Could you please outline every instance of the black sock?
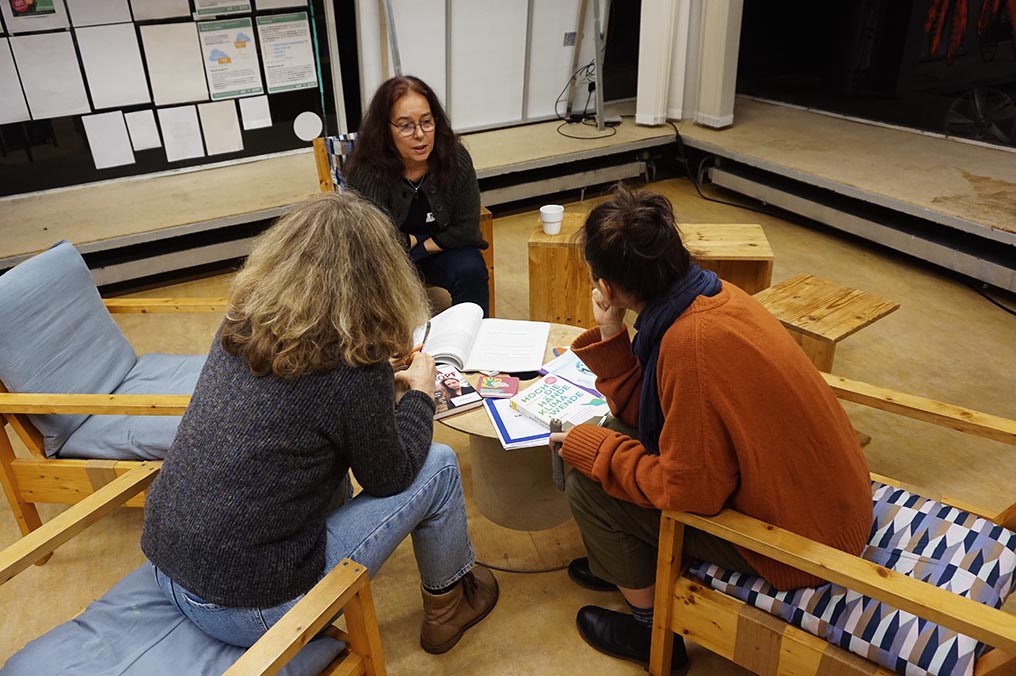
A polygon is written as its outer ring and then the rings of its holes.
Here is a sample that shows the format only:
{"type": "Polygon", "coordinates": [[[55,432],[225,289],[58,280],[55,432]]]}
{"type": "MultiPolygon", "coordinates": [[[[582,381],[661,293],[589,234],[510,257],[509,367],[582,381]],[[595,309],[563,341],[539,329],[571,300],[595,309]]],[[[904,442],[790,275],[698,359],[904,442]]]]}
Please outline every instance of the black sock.
{"type": "Polygon", "coordinates": [[[649,628],[653,627],[654,607],[644,608],[637,607],[626,601],[626,602],[630,609],[633,617],[638,624],[649,628]]]}

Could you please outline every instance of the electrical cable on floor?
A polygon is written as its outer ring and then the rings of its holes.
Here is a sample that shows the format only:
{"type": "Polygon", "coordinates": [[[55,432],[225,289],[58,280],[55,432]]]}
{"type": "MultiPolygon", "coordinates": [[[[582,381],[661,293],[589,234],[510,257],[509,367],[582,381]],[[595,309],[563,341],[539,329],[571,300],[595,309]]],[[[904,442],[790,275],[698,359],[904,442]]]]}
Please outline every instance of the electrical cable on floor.
{"type": "Polygon", "coordinates": [[[699,196],[704,200],[716,203],[748,210],[765,215],[779,218],[780,215],[772,211],[743,204],[736,203],[707,196],[702,192],[697,174],[699,172],[693,172],[689,164],[682,137],[678,128],[671,120],[666,121],[674,130],[679,153],[678,160],[685,167],[686,173],[689,179],[693,184],[699,196]]]}
{"type": "Polygon", "coordinates": [[[522,569],[503,567],[477,560],[475,564],[494,570],[502,572],[526,574],[541,573],[555,572],[567,569],[569,564],[564,564],[559,566],[536,569],[522,569]]]}
{"type": "Polygon", "coordinates": [[[1016,310],[1007,306],[988,295],[982,288],[970,283],[970,288],[978,293],[994,305],[1011,315],[1016,316],[1016,310]]]}

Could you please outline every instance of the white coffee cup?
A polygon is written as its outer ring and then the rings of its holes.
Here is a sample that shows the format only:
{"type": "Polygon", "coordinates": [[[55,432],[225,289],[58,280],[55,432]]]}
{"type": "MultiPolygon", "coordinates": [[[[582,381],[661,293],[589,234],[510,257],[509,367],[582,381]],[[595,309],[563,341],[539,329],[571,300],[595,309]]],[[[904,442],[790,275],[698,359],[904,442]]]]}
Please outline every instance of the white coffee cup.
{"type": "Polygon", "coordinates": [[[560,205],[553,204],[540,207],[540,216],[544,233],[550,235],[556,235],[560,233],[564,212],[564,207],[560,205]]]}

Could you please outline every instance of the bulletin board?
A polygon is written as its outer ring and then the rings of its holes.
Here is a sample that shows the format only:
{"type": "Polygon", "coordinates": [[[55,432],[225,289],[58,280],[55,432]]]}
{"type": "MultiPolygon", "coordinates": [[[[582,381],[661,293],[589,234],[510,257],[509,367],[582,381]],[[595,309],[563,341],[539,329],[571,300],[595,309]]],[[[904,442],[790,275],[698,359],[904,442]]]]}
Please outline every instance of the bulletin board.
{"type": "Polygon", "coordinates": [[[315,115],[326,134],[335,131],[335,113],[322,0],[0,0],[0,196],[10,195],[255,157],[309,147],[293,130],[297,118],[314,128],[315,115]]]}

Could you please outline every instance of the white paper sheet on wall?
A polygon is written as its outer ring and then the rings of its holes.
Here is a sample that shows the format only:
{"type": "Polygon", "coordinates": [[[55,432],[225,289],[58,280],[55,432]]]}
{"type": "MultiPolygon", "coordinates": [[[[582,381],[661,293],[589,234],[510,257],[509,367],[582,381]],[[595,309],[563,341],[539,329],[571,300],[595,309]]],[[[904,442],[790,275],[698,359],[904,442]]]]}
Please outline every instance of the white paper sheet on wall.
{"type": "Polygon", "coordinates": [[[242,13],[250,13],[251,9],[250,0],[195,0],[195,14],[200,18],[222,15],[242,13]]]}
{"type": "Polygon", "coordinates": [[[32,118],[36,120],[91,112],[74,46],[69,32],[11,37],[10,41],[32,118]]]}
{"type": "Polygon", "coordinates": [[[200,118],[207,154],[212,155],[234,152],[243,151],[243,142],[235,103],[231,100],[218,102],[202,104],[198,106],[200,118]]]}
{"type": "Polygon", "coordinates": [[[159,106],[178,103],[209,100],[196,24],[189,22],[141,26],[140,30],[155,102],[159,106]]]}
{"type": "Polygon", "coordinates": [[[111,108],[150,102],[148,83],[143,64],[134,23],[76,28],[75,33],[93,104],[96,109],[111,108]]]}
{"type": "Polygon", "coordinates": [[[67,7],[70,17],[71,25],[76,26],[89,26],[128,22],[132,20],[127,0],[67,0],[67,7]]]}
{"type": "Polygon", "coordinates": [[[135,151],[158,148],[162,145],[153,110],[143,110],[124,114],[125,119],[132,146],[135,151]]]}
{"type": "Polygon", "coordinates": [[[306,0],[255,0],[255,5],[257,10],[261,10],[294,7],[306,7],[307,3],[306,0]]]}
{"type": "Polygon", "coordinates": [[[299,89],[317,87],[317,74],[307,12],[258,16],[257,21],[267,86],[269,94],[299,89]]]}
{"type": "Polygon", "coordinates": [[[5,124],[29,120],[30,116],[14,61],[8,38],[0,38],[0,92],[4,92],[0,99],[0,124],[5,124]]]}
{"type": "Polygon", "coordinates": [[[82,121],[92,154],[96,169],[102,169],[130,164],[134,164],[135,160],[123,114],[120,110],[96,115],[83,116],[82,121]]]}
{"type": "Polygon", "coordinates": [[[253,35],[253,24],[249,17],[214,21],[203,21],[198,23],[199,37],[212,100],[217,100],[262,94],[264,90],[262,83],[259,58],[253,35]]]}
{"type": "Polygon", "coordinates": [[[192,105],[158,110],[159,124],[161,128],[168,162],[205,156],[196,107],[192,105]]]}
{"type": "Polygon", "coordinates": [[[272,126],[269,104],[267,95],[239,99],[239,104],[242,120],[244,130],[263,128],[272,126]]]}
{"type": "Polygon", "coordinates": [[[1,0],[0,5],[0,12],[3,16],[5,25],[11,34],[66,28],[68,24],[67,14],[62,0],[46,0],[23,6],[15,0],[1,0]]]}
{"type": "Polygon", "coordinates": [[[170,18],[184,16],[190,16],[190,5],[188,0],[131,0],[131,7],[136,21],[170,18]]]}

